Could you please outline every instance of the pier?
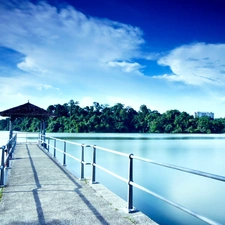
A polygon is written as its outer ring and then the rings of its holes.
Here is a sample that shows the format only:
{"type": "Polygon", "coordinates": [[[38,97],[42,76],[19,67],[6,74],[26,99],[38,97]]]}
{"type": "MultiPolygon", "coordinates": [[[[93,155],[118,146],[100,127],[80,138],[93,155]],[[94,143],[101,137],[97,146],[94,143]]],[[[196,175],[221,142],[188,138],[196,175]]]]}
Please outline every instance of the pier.
{"type": "Polygon", "coordinates": [[[44,150],[39,147],[36,143],[18,143],[12,157],[7,185],[3,190],[3,196],[0,205],[0,225],[25,224],[39,225],[52,224],[60,224],[64,225],[69,224],[128,224],[149,224],[154,225],[157,224],[141,212],[129,213],[126,212],[126,202],[111,192],[100,184],[89,184],[87,180],[82,181],[78,179],[52,158],[48,156],[44,150]]]}

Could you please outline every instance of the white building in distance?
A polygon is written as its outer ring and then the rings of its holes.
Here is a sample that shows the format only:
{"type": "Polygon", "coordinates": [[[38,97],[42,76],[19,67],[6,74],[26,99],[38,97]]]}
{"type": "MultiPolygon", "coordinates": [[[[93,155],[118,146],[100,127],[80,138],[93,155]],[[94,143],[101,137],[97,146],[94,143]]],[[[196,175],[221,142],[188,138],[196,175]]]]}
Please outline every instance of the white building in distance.
{"type": "Polygon", "coordinates": [[[208,116],[209,117],[213,119],[214,119],[214,113],[210,112],[195,112],[195,118],[198,117],[208,116]]]}

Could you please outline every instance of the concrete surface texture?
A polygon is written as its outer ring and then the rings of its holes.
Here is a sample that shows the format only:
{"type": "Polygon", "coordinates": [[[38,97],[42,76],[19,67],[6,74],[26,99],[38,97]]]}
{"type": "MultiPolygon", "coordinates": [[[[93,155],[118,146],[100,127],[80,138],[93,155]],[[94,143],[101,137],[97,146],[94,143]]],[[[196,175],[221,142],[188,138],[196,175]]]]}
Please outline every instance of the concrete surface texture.
{"type": "Polygon", "coordinates": [[[87,181],[81,181],[74,176],[49,156],[35,144],[21,143],[17,145],[12,162],[12,168],[9,176],[8,185],[4,187],[2,200],[0,203],[0,225],[34,225],[39,224],[43,225],[50,224],[64,225],[71,224],[83,225],[96,224],[115,224],[131,225],[138,224],[155,225],[156,223],[140,212],[130,213],[125,212],[126,202],[121,199],[100,184],[89,185],[87,181]]]}

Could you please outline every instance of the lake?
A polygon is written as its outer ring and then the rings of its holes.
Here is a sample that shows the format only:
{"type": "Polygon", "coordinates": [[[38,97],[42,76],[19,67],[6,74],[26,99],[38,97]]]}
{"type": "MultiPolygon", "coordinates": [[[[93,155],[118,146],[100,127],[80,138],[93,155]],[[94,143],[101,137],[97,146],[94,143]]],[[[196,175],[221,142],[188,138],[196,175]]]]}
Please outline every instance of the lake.
{"type": "MultiPolygon", "coordinates": [[[[95,145],[126,153],[132,153],[136,156],[142,157],[156,161],[194,169],[225,176],[225,134],[219,134],[157,134],[79,134],[52,133],[48,135],[74,142],[95,145]]],[[[134,160],[134,182],[143,186],[170,200],[180,204],[196,212],[225,225],[225,216],[224,212],[225,204],[225,184],[222,182],[158,166],[134,160]]],[[[200,225],[207,224],[167,204],[144,192],[134,188],[134,206],[158,223],[164,225],[200,225]]],[[[97,163],[109,169],[127,179],[128,158],[97,150],[97,163]]],[[[127,190],[127,184],[101,170],[97,169],[96,177],[96,181],[98,181],[122,198],[126,200],[127,190]]],[[[72,159],[67,158],[67,168],[79,178],[80,168],[80,164],[72,159]]],[[[68,143],[67,148],[68,153],[80,158],[80,147],[68,143]]],[[[92,148],[85,147],[85,162],[91,162],[92,152],[92,148]]],[[[85,166],[85,177],[91,177],[91,166],[85,166]]],[[[29,135],[25,135],[21,140],[34,141],[35,134],[30,140],[29,135]]],[[[62,161],[62,154],[56,153],[60,161],[62,161]]],[[[63,142],[57,144],[61,149],[63,146],[63,142]]],[[[50,149],[51,153],[54,150],[50,149]]]]}

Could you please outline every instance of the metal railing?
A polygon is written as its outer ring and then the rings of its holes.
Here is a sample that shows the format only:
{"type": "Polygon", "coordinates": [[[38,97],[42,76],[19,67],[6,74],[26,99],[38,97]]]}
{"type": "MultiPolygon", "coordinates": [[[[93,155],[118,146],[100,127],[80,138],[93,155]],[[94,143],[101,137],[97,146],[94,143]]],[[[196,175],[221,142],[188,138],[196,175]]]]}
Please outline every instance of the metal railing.
{"type": "Polygon", "coordinates": [[[7,183],[7,171],[10,167],[10,160],[12,159],[12,155],[14,151],[17,141],[17,134],[15,134],[7,143],[7,144],[0,147],[1,151],[1,158],[0,175],[0,186],[5,186],[7,183]]]}
{"type": "Polygon", "coordinates": [[[174,165],[153,161],[145,158],[135,156],[132,154],[128,154],[109,149],[94,145],[87,145],[74,142],[67,141],[55,138],[45,135],[39,135],[39,143],[45,150],[49,152],[49,148],[52,147],[53,149],[53,157],[56,157],[56,151],[62,152],[63,156],[63,160],[62,165],[66,166],[66,158],[67,156],[79,162],[80,164],[80,179],[83,180],[84,178],[84,165],[92,165],[92,171],[91,182],[94,183],[96,182],[96,168],[98,168],[126,183],[127,183],[127,211],[128,213],[136,211],[133,205],[133,186],[163,201],[179,209],[208,224],[215,225],[221,225],[221,224],[197,213],[175,202],[171,201],[156,193],[138,184],[133,181],[133,173],[134,169],[133,160],[136,160],[155,165],[181,171],[184,172],[220,181],[225,182],[225,177],[214,174],[204,172],[183,167],[179,167],[174,165]],[[127,158],[128,162],[128,176],[129,177],[125,178],[101,166],[96,163],[96,154],[97,150],[98,150],[122,156],[127,158]],[[67,153],[67,143],[73,144],[81,147],[81,158],[74,157],[73,155],[67,153]],[[84,159],[85,147],[92,147],[92,162],[85,162],[84,159]],[[56,144],[58,140],[59,141],[63,142],[63,150],[58,148],[56,144]],[[52,140],[53,144],[50,143],[50,140],[52,140]]]}

